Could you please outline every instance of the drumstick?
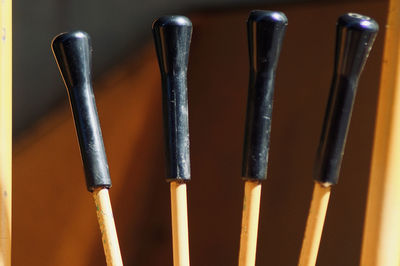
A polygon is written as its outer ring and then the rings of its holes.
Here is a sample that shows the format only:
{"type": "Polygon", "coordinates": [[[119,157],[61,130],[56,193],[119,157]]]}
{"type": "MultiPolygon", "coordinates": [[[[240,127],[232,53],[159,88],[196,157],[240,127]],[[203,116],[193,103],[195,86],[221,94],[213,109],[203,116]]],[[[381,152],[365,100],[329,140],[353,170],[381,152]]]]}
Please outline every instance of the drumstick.
{"type": "Polygon", "coordinates": [[[111,181],[96,107],[91,81],[91,49],[90,38],[87,33],[80,31],[65,33],[56,36],[52,42],[52,49],[61,74],[68,92],[69,97],[79,143],[85,173],[87,189],[92,192],[95,202],[98,220],[101,232],[104,251],[106,257],[107,265],[112,266],[118,266],[122,265],[122,261],[108,190],[111,186],[111,181]]]}
{"type": "Polygon", "coordinates": [[[6,266],[11,266],[11,260],[12,219],[12,0],[4,0],[0,2],[0,34],[1,38],[0,45],[0,196],[1,194],[0,203],[0,264],[6,266]]]}
{"type": "Polygon", "coordinates": [[[261,194],[261,181],[266,179],[271,126],[271,124],[275,74],[283,39],[288,22],[286,17],[282,12],[254,10],[250,14],[247,22],[250,68],[250,78],[248,96],[246,122],[242,172],[242,176],[245,181],[239,256],[239,266],[254,266],[256,259],[257,235],[259,219],[259,210],[261,194]]]}
{"type": "Polygon", "coordinates": [[[190,20],[183,16],[164,16],[154,21],[152,26],[155,45],[158,58],[162,81],[163,109],[167,167],[167,179],[170,183],[171,201],[172,230],[173,246],[173,256],[174,266],[186,266],[190,265],[189,254],[188,223],[187,213],[186,182],[190,180],[189,137],[187,91],[187,69],[192,29],[192,24],[190,20]]]}
{"type": "Polygon", "coordinates": [[[337,184],[347,135],[349,127],[358,81],[378,31],[378,24],[371,18],[361,15],[353,13],[349,13],[339,17],[337,24],[335,58],[333,78],[320,141],[315,164],[314,175],[315,182],[313,195],[299,260],[299,265],[304,266],[310,266],[316,264],[317,255],[330,194],[331,186],[337,184]]]}

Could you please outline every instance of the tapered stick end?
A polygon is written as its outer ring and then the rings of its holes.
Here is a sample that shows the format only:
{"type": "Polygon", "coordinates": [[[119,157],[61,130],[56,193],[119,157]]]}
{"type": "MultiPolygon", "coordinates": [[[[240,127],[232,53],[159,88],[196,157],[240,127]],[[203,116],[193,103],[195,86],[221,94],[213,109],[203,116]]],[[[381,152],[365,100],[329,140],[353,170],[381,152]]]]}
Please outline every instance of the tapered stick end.
{"type": "Polygon", "coordinates": [[[372,18],[354,13],[348,13],[339,17],[337,21],[336,50],[335,48],[335,65],[330,94],[327,107],[319,146],[316,161],[314,168],[314,180],[322,184],[337,184],[346,142],[349,127],[359,79],[379,29],[378,25],[372,18]]]}
{"type": "Polygon", "coordinates": [[[111,188],[111,182],[99,121],[97,114],[97,110],[91,84],[91,49],[90,38],[88,34],[82,31],[73,31],[75,32],[63,33],[55,37],[52,42],[52,49],[63,79],[66,85],[74,118],[85,173],[87,189],[91,192],[98,188],[111,188]]]}
{"type": "Polygon", "coordinates": [[[265,22],[270,23],[287,25],[288,24],[288,20],[285,14],[281,12],[276,11],[258,10],[254,10],[252,11],[251,11],[248,18],[248,22],[265,22]]]}
{"type": "Polygon", "coordinates": [[[345,27],[349,29],[350,30],[365,31],[374,33],[379,31],[379,26],[377,22],[371,18],[367,16],[362,15],[355,13],[348,13],[339,17],[338,22],[338,26],[345,27]]]}
{"type": "Polygon", "coordinates": [[[51,45],[53,53],[65,83],[68,89],[74,86],[81,85],[90,82],[91,47],[89,35],[85,32],[81,31],[72,31],[74,32],[63,33],[56,36],[53,40],[51,45]]]}
{"type": "Polygon", "coordinates": [[[154,30],[158,30],[161,28],[173,26],[184,27],[192,27],[192,23],[191,22],[187,17],[179,15],[170,15],[168,16],[163,16],[155,20],[152,25],[152,29],[154,30]]]}
{"type": "Polygon", "coordinates": [[[183,16],[163,16],[156,20],[152,25],[154,41],[158,58],[162,83],[164,127],[167,165],[167,181],[179,181],[181,182],[190,180],[189,132],[188,113],[187,86],[187,71],[192,29],[192,24],[188,18],[183,16]]]}
{"type": "Polygon", "coordinates": [[[275,74],[286,28],[288,23],[286,16],[282,12],[274,11],[253,10],[249,15],[247,22],[247,31],[248,37],[250,70],[245,133],[242,167],[242,177],[246,180],[265,180],[267,175],[268,158],[271,127],[275,74]]]}

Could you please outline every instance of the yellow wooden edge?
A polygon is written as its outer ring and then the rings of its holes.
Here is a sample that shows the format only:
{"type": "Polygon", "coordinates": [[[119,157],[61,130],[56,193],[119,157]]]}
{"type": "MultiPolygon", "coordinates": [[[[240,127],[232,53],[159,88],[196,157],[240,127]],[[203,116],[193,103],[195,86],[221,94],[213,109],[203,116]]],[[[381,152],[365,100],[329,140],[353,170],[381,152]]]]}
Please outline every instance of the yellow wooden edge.
{"type": "Polygon", "coordinates": [[[396,266],[400,264],[400,79],[400,34],[400,2],[396,0],[390,0],[387,25],[381,25],[381,34],[385,34],[385,39],[377,116],[371,166],[371,170],[363,239],[361,258],[361,266],[396,266]]]}
{"type": "Polygon", "coordinates": [[[12,0],[0,0],[0,191],[1,195],[0,200],[0,265],[11,265],[11,200],[12,192],[11,188],[12,182],[11,178],[12,166],[11,162],[12,156],[12,0]]]}
{"type": "Polygon", "coordinates": [[[12,138],[12,63],[12,0],[0,0],[0,191],[1,195],[0,200],[0,265],[11,265],[11,160],[12,138]]]}

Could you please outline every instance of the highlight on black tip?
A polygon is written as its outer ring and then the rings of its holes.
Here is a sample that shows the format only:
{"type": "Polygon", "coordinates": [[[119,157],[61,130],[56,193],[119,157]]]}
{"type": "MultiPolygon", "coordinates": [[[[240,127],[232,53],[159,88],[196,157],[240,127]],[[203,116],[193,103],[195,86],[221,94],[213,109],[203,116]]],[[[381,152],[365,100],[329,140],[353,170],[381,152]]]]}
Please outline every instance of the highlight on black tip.
{"type": "Polygon", "coordinates": [[[339,17],[338,21],[338,25],[354,30],[365,31],[378,32],[379,28],[379,26],[377,22],[371,18],[370,17],[355,13],[348,13],[339,17]]]}
{"type": "Polygon", "coordinates": [[[51,47],[66,86],[70,88],[87,82],[91,82],[91,41],[89,36],[86,32],[80,31],[74,31],[72,32],[63,33],[58,35],[53,39],[51,47]]]}
{"type": "Polygon", "coordinates": [[[285,14],[281,12],[277,11],[258,10],[254,10],[250,12],[248,19],[248,21],[254,21],[259,22],[263,21],[275,23],[281,23],[285,25],[289,24],[288,23],[288,20],[285,14]]]}
{"type": "Polygon", "coordinates": [[[87,32],[82,31],[78,30],[77,31],[67,32],[61,33],[53,38],[52,42],[52,46],[57,43],[60,42],[64,42],[69,39],[82,39],[80,38],[90,39],[90,37],[87,32]]]}
{"type": "Polygon", "coordinates": [[[192,24],[189,18],[186,17],[181,15],[165,15],[167,16],[163,16],[157,19],[153,22],[152,27],[154,29],[159,27],[172,26],[178,26],[182,27],[185,26],[192,27],[192,24]]]}

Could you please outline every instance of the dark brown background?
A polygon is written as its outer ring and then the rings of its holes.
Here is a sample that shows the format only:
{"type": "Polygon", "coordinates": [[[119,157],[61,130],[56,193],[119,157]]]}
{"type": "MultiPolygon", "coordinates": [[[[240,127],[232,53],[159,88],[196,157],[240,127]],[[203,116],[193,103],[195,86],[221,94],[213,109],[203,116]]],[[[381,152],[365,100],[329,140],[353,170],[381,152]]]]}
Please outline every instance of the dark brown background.
{"type": "MultiPolygon", "coordinates": [[[[257,265],[296,265],[302,239],[313,186],[311,175],[329,89],[332,71],[336,18],[346,12],[358,12],[375,18],[382,28],[361,78],[343,162],[340,183],[333,189],[317,265],[355,265],[359,263],[377,97],[387,6],[385,2],[366,1],[349,3],[299,4],[274,5],[200,11],[190,14],[194,26],[189,69],[189,102],[192,178],[188,186],[188,199],[191,261],[192,265],[236,265],[238,255],[243,183],[240,177],[241,158],[248,77],[247,45],[245,23],[249,11],[253,9],[274,9],[286,12],[289,24],[277,71],[268,178],[263,185],[257,257],[257,265]]],[[[161,92],[158,68],[152,43],[149,39],[147,46],[121,62],[119,66],[95,81],[97,103],[114,187],[110,191],[125,265],[172,265],[172,255],[169,204],[169,188],[164,178],[163,136],[161,122],[161,92]]],[[[13,265],[105,265],[93,201],[85,188],[77,142],[67,100],[60,107],[38,123],[32,130],[20,135],[14,147],[13,181],[13,265]]]]}

